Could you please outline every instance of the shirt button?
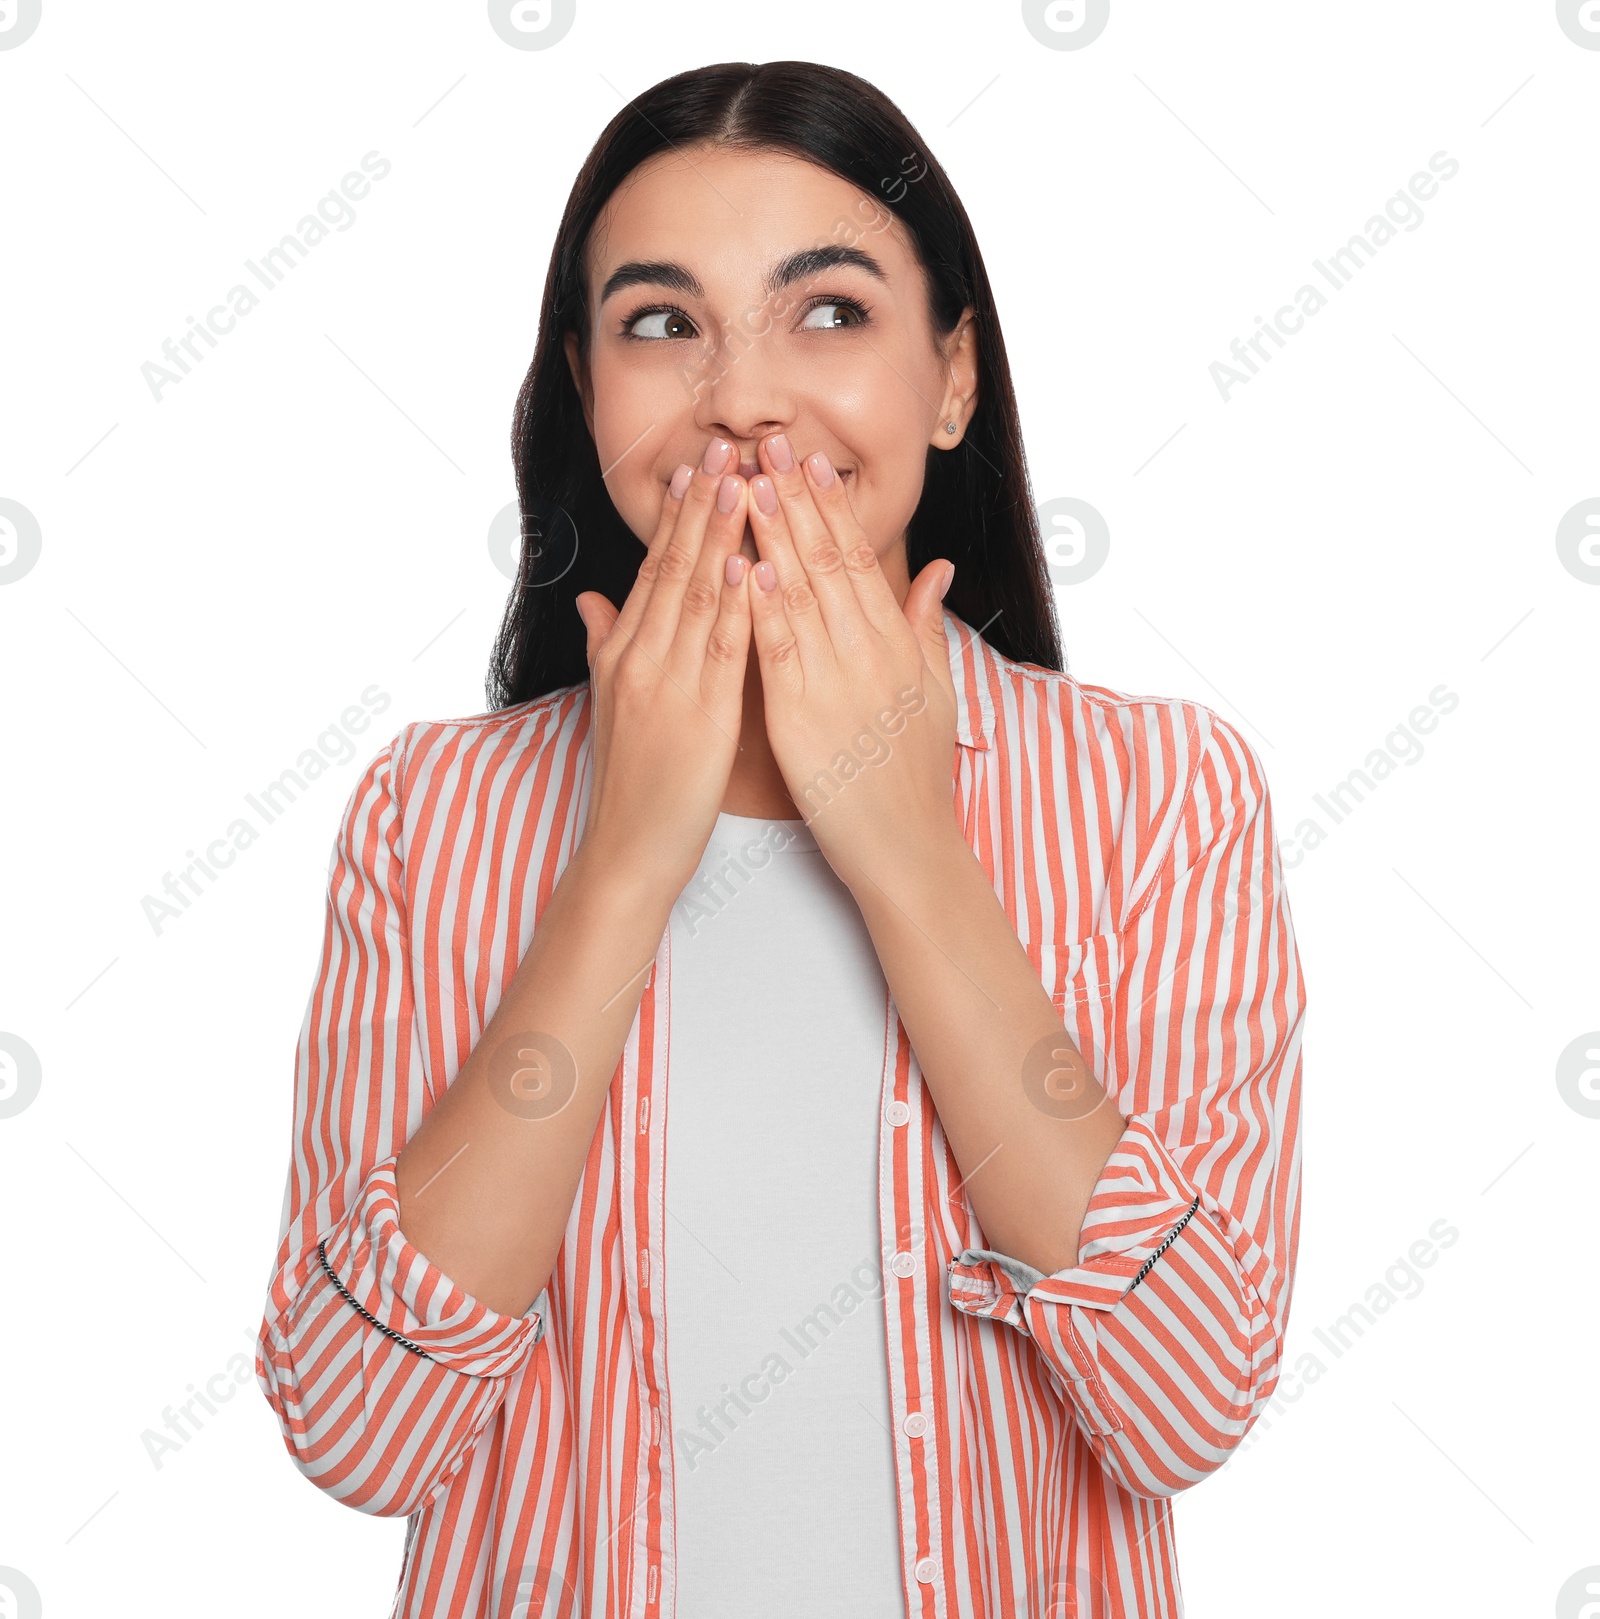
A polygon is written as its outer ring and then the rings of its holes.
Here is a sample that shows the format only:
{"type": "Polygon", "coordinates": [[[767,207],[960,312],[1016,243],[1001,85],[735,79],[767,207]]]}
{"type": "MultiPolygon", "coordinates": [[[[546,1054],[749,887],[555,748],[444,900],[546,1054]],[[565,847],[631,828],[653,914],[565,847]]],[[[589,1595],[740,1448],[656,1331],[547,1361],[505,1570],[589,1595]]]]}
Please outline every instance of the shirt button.
{"type": "Polygon", "coordinates": [[[933,1558],[924,1558],[917,1563],[915,1569],[916,1578],[923,1583],[931,1583],[936,1578],[937,1566],[933,1558]]]}
{"type": "Polygon", "coordinates": [[[896,1100],[889,1103],[885,1109],[885,1118],[890,1125],[897,1127],[905,1125],[910,1119],[910,1108],[904,1101],[896,1100]]]}
{"type": "Polygon", "coordinates": [[[928,1428],[928,1419],[921,1412],[912,1412],[903,1420],[903,1430],[909,1436],[915,1438],[923,1436],[928,1428]]]}
{"type": "Polygon", "coordinates": [[[895,1254],[890,1261],[890,1268],[893,1273],[902,1278],[909,1277],[914,1273],[916,1266],[915,1258],[910,1252],[902,1251],[895,1254]]]}

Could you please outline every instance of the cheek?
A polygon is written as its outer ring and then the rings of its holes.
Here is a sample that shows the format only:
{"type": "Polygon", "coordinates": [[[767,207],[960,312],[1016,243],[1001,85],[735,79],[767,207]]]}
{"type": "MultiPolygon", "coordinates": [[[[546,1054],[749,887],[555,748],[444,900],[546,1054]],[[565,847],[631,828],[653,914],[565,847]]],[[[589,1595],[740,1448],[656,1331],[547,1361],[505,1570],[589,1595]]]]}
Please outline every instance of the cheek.
{"type": "Polygon", "coordinates": [[[625,522],[642,541],[648,541],[660,514],[664,473],[656,465],[661,447],[672,442],[677,419],[693,404],[672,368],[662,365],[653,375],[601,362],[593,371],[595,449],[610,497],[625,522]]]}
{"type": "Polygon", "coordinates": [[[852,508],[880,556],[901,538],[919,503],[925,480],[927,446],[919,421],[900,400],[892,408],[887,400],[877,416],[852,433],[852,424],[840,423],[840,441],[857,470],[848,490],[852,508]]]}
{"type": "Polygon", "coordinates": [[[920,349],[908,353],[897,326],[878,341],[879,352],[862,355],[859,364],[838,367],[827,389],[813,395],[820,417],[838,446],[839,456],[857,468],[849,490],[852,508],[880,557],[900,541],[921,499],[927,466],[929,418],[943,388],[943,378],[929,368],[920,349]]]}

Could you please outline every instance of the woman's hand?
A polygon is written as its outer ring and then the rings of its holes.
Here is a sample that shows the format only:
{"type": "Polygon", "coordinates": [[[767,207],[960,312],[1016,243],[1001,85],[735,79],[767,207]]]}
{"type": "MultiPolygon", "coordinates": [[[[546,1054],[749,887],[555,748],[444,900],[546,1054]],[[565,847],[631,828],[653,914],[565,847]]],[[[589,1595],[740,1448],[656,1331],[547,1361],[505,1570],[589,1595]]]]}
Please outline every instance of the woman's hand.
{"type": "Polygon", "coordinates": [[[580,593],[575,602],[588,632],[587,648],[594,702],[593,780],[581,850],[584,859],[643,882],[645,894],[669,907],[695,872],[715,824],[738,745],[750,629],[745,558],[739,555],[749,488],[736,474],[738,454],[728,441],[713,438],[699,469],[678,468],[636,580],[620,612],[599,592],[580,593]],[[731,458],[735,475],[722,475],[731,458]]]}
{"type": "Polygon", "coordinates": [[[748,513],[760,555],[749,588],[754,640],[760,664],[768,737],[791,795],[840,879],[854,890],[966,844],[954,813],[952,778],[956,707],[941,603],[955,568],[945,560],[931,562],[911,584],[902,609],[851,506],[843,482],[820,451],[798,464],[784,436],[775,434],[757,447],[763,474],[751,479],[748,513]]]}
{"type": "Polygon", "coordinates": [[[403,1228],[422,1253],[474,1298],[505,1315],[521,1315],[551,1281],[591,1143],[670,911],[709,841],[735,754],[750,633],[745,559],[737,557],[731,585],[724,570],[742,535],[747,485],[735,477],[726,511],[715,504],[730,446],[713,440],[709,472],[679,468],[639,573],[620,613],[595,591],[576,598],[586,628],[593,695],[590,799],[580,846],[557,882],[516,971],[463,1065],[397,1157],[396,1178],[403,1228]],[[528,1064],[529,1051],[549,1059],[542,1072],[528,1064]]]}

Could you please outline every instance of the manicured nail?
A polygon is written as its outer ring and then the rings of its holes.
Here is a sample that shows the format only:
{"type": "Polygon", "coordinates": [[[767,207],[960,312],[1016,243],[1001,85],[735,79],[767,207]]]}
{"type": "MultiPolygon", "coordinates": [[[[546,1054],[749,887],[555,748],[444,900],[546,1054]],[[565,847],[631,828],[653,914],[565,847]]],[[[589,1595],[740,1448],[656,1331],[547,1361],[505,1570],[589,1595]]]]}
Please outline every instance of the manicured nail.
{"type": "Polygon", "coordinates": [[[719,512],[725,514],[733,509],[739,498],[740,482],[735,476],[724,476],[719,484],[716,503],[719,512]]]}
{"type": "Polygon", "coordinates": [[[747,559],[737,552],[727,558],[725,565],[725,579],[728,586],[737,587],[742,581],[747,559]]]}
{"type": "Polygon", "coordinates": [[[669,488],[671,495],[676,499],[682,499],[693,475],[694,468],[687,464],[680,464],[676,469],[670,481],[669,488]]]}
{"type": "Polygon", "coordinates": [[[786,473],[792,470],[795,464],[793,453],[786,436],[780,433],[771,437],[768,442],[769,457],[774,468],[781,473],[786,473]]]}
{"type": "Polygon", "coordinates": [[[953,581],[955,571],[953,563],[948,567],[944,583],[941,588],[940,593],[941,600],[946,596],[953,581]]]}
{"type": "Polygon", "coordinates": [[[818,486],[824,488],[831,486],[835,475],[831,463],[824,453],[819,451],[810,456],[807,461],[812,477],[818,486]]]}
{"type": "Polygon", "coordinates": [[[761,561],[755,565],[754,574],[757,583],[763,592],[770,594],[776,586],[776,576],[775,569],[771,563],[766,561],[761,561]]]}
{"type": "Polygon", "coordinates": [[[732,447],[728,442],[719,438],[714,438],[708,445],[702,461],[702,470],[709,475],[721,470],[732,447]]]}
{"type": "Polygon", "coordinates": [[[771,515],[777,510],[778,502],[775,487],[770,478],[759,476],[751,481],[751,488],[756,504],[764,514],[771,515]]]}

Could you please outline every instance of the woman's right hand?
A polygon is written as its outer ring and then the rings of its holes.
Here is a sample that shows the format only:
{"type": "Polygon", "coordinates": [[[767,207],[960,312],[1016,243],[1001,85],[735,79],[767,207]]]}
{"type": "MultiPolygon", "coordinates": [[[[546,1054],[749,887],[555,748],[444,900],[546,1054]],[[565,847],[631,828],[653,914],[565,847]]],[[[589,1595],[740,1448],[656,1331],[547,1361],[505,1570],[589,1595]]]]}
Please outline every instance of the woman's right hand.
{"type": "Polygon", "coordinates": [[[724,439],[714,439],[685,486],[682,466],[665,495],[658,525],[621,612],[599,592],[582,592],[575,601],[586,628],[593,705],[592,784],[580,853],[588,863],[644,886],[644,891],[669,908],[696,869],[715,825],[739,743],[743,686],[750,645],[750,619],[745,584],[749,563],[739,552],[749,487],[737,474],[738,451],[724,439]]]}

